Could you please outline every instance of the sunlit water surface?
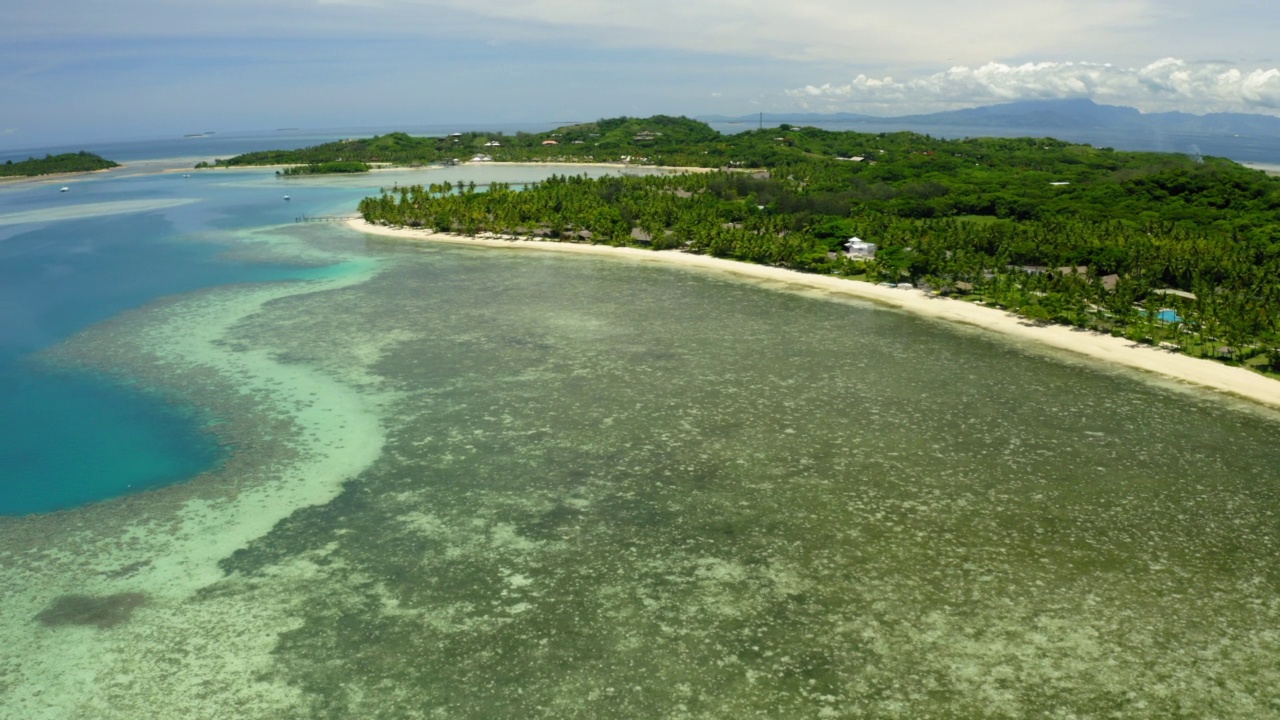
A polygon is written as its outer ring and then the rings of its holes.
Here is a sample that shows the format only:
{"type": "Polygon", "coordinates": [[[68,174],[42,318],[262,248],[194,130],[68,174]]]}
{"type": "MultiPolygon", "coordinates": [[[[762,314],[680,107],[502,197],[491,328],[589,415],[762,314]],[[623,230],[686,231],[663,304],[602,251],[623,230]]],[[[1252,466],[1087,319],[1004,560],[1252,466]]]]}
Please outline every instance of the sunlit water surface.
{"type": "Polygon", "coordinates": [[[0,528],[7,611],[0,634],[0,716],[304,718],[1268,717],[1280,715],[1280,521],[1280,424],[1275,415],[1211,394],[1161,384],[870,306],[658,264],[538,253],[431,246],[369,238],[332,226],[287,225],[237,231],[238,243],[347,267],[309,281],[214,288],[124,315],[86,330],[45,354],[51,363],[130,379],[220,420],[209,430],[229,448],[227,461],[190,482],[73,511],[6,521],[0,528]]]}

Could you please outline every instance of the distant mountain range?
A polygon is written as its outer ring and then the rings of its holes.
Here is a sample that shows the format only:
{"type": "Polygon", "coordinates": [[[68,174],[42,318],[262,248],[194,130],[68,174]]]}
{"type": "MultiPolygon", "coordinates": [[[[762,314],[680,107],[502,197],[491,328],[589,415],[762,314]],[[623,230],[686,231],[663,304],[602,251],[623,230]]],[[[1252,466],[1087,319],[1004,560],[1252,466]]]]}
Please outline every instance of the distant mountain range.
{"type": "MultiPolygon", "coordinates": [[[[1175,134],[1280,138],[1280,117],[1240,113],[1216,113],[1197,115],[1180,112],[1145,113],[1130,107],[1102,105],[1088,99],[1025,101],[935,113],[888,117],[843,113],[821,114],[814,113],[764,114],[764,123],[776,125],[781,122],[804,124],[816,123],[850,125],[853,130],[859,125],[875,126],[877,131],[888,125],[901,125],[905,130],[924,127],[978,129],[987,128],[1004,130],[1019,129],[1038,134],[1097,131],[1132,134],[1168,133],[1175,134]]],[[[735,117],[705,116],[698,119],[711,122],[754,124],[761,119],[757,114],[735,117]]]]}

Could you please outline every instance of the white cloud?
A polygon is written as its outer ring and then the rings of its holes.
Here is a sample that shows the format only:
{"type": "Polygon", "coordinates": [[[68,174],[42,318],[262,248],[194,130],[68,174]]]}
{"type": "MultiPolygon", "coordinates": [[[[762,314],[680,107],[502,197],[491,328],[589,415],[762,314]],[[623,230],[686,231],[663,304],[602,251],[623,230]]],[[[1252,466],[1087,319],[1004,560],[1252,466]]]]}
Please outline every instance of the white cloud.
{"type": "Polygon", "coordinates": [[[403,117],[422,119],[584,117],[592,116],[793,110],[799,101],[818,109],[898,114],[1025,97],[1085,96],[1152,109],[1259,109],[1277,106],[1273,53],[1280,30],[1280,4],[1241,0],[898,0],[486,0],[225,0],[199,3],[170,0],[61,0],[57,3],[10,2],[0,26],[0,96],[8,100],[3,123],[23,130],[0,138],[0,145],[74,133],[143,132],[142,118],[157,118],[149,128],[192,129],[340,123],[383,125],[403,117]],[[1181,66],[1142,65],[1165,56],[1187,58],[1181,66]],[[1208,68],[1192,59],[1228,58],[1228,64],[1208,68]],[[333,97],[359,97],[339,110],[326,101],[333,97]],[[1060,62],[1075,58],[1106,60],[1109,65],[1060,62]]]}
{"type": "Polygon", "coordinates": [[[897,81],[891,77],[877,78],[860,75],[847,84],[826,84],[787,90],[787,94],[811,110],[901,114],[911,112],[926,112],[1027,99],[1088,98],[1104,103],[1134,106],[1145,111],[1181,110],[1192,112],[1236,111],[1280,114],[1280,68],[1246,68],[1224,63],[1191,63],[1175,58],[1164,58],[1139,68],[1084,62],[1045,62],[1014,65],[992,62],[978,67],[958,66],[926,77],[897,81]]]}

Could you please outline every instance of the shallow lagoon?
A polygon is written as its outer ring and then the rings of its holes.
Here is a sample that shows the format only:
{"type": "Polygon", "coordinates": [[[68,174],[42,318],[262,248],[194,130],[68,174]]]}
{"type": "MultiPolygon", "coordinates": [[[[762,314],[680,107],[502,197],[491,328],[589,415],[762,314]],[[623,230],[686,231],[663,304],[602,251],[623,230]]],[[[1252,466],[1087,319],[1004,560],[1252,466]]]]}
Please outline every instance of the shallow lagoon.
{"type": "Polygon", "coordinates": [[[413,245],[360,236],[332,226],[286,226],[238,232],[245,248],[351,262],[350,270],[311,281],[212,289],[125,314],[82,333],[49,355],[52,362],[131,377],[225,420],[214,429],[231,450],[227,463],[190,482],[80,510],[0,523],[5,594],[0,689],[13,717],[1074,717],[1265,716],[1278,714],[1280,425],[1273,413],[872,307],[692,271],[610,259],[413,245]],[[128,619],[110,626],[49,623],[58,596],[111,597],[128,619]]]}
{"type": "Polygon", "coordinates": [[[105,382],[99,373],[71,374],[50,371],[30,361],[30,355],[98,322],[164,297],[226,284],[315,279],[345,272],[344,257],[290,242],[282,252],[269,234],[245,235],[247,231],[291,222],[299,216],[349,213],[356,200],[385,183],[485,179],[485,173],[514,181],[537,180],[552,171],[545,168],[469,168],[394,171],[358,177],[285,180],[263,170],[137,174],[129,167],[107,173],[0,185],[0,394],[6,401],[0,416],[0,436],[10,439],[0,449],[0,462],[9,472],[9,482],[0,484],[0,516],[57,510],[183,480],[216,464],[223,455],[204,427],[217,419],[195,407],[170,407],[161,393],[105,382]]]}

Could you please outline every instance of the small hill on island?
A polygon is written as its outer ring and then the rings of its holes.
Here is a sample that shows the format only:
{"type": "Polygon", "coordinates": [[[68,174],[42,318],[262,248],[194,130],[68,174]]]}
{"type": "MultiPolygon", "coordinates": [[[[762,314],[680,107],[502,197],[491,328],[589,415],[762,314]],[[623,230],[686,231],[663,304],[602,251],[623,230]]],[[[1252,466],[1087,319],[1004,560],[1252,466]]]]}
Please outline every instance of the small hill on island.
{"type": "Polygon", "coordinates": [[[28,177],[61,173],[87,172],[117,167],[118,163],[85,151],[75,153],[68,153],[56,155],[47,155],[42,159],[33,158],[18,162],[8,161],[0,165],[0,177],[28,177]]]}
{"type": "Polygon", "coordinates": [[[717,166],[723,162],[722,153],[703,153],[710,145],[719,148],[725,137],[705,123],[687,118],[658,115],[647,119],[622,117],[566,126],[544,133],[461,132],[439,137],[411,136],[400,131],[370,138],[351,138],[300,149],[259,151],[199,164],[196,168],[274,165],[319,166],[326,163],[344,162],[383,163],[409,165],[468,161],[480,153],[496,161],[555,161],[604,162],[633,161],[654,164],[675,164],[717,166]]]}

